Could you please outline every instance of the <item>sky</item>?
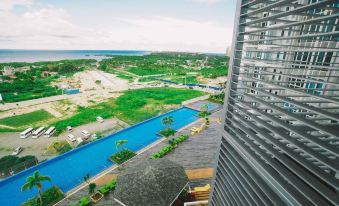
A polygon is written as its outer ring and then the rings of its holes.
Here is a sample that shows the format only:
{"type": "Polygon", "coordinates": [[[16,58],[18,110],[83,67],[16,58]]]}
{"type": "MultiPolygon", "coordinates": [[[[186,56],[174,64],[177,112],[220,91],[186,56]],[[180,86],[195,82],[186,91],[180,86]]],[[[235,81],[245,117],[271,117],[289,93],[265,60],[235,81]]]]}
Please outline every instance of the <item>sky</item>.
{"type": "Polygon", "coordinates": [[[236,0],[0,0],[0,49],[49,49],[82,50],[86,49],[95,50],[136,50],[159,51],[182,51],[203,52],[224,53],[231,44],[236,0]]]}

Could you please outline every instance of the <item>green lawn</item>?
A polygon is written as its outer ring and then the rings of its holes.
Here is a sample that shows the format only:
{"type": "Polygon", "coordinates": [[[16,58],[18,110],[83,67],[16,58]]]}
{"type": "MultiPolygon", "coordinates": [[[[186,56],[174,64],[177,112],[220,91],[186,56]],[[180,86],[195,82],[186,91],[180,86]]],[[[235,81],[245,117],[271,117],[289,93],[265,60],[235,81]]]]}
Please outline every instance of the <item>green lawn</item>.
{"type": "Polygon", "coordinates": [[[21,127],[27,125],[31,125],[53,118],[53,117],[51,114],[44,110],[38,110],[33,112],[21,115],[10,117],[3,119],[0,120],[0,124],[12,127],[21,127]]]}
{"type": "Polygon", "coordinates": [[[198,81],[196,77],[197,76],[187,76],[185,79],[185,76],[174,76],[170,78],[170,80],[175,82],[185,84],[185,83],[188,84],[199,84],[203,82],[198,81]]]}
{"type": "Polygon", "coordinates": [[[110,99],[109,101],[85,108],[81,107],[78,108],[78,113],[70,118],[57,122],[56,125],[57,132],[61,132],[69,125],[74,127],[94,121],[97,116],[105,118],[115,117],[130,124],[134,124],[155,116],[181,104],[181,102],[200,96],[204,95],[204,93],[199,91],[183,89],[165,88],[146,88],[148,89],[131,90],[126,92],[121,96],[116,99],[110,99]]]}

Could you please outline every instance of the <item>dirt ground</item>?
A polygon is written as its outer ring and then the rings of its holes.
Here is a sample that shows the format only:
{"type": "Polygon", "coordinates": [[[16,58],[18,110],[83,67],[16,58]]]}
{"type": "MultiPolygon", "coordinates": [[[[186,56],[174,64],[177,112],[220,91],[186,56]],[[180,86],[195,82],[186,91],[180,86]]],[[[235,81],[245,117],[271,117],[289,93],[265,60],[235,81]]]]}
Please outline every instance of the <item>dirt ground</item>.
{"type": "MultiPolygon", "coordinates": [[[[6,156],[11,154],[16,147],[20,146],[24,148],[23,152],[21,152],[19,156],[32,155],[36,156],[39,160],[39,161],[51,158],[52,156],[48,156],[44,154],[46,149],[49,145],[55,141],[66,140],[68,141],[67,136],[70,133],[66,132],[57,137],[55,136],[49,138],[43,135],[35,140],[31,137],[24,139],[19,138],[21,132],[16,132],[14,133],[4,133],[0,134],[0,157],[6,156]]],[[[114,118],[105,120],[103,123],[96,122],[90,123],[73,129],[72,134],[76,137],[82,137],[81,132],[82,130],[86,130],[93,134],[98,132],[102,132],[106,134],[112,133],[128,126],[127,124],[118,120],[114,118]]],[[[69,142],[72,146],[76,146],[76,143],[69,142]]]]}

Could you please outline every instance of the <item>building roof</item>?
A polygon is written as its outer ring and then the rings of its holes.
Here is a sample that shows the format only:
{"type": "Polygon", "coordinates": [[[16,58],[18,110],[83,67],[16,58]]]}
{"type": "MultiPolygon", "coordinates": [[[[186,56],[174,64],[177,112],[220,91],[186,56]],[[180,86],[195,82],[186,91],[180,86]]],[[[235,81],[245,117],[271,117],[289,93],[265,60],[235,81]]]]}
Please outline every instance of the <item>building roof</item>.
{"type": "Polygon", "coordinates": [[[178,164],[166,159],[157,159],[155,160],[146,160],[128,168],[117,177],[117,186],[114,193],[115,200],[116,199],[127,206],[138,206],[142,205],[163,206],[169,205],[174,202],[177,197],[183,189],[188,183],[188,179],[184,169],[178,164]]]}

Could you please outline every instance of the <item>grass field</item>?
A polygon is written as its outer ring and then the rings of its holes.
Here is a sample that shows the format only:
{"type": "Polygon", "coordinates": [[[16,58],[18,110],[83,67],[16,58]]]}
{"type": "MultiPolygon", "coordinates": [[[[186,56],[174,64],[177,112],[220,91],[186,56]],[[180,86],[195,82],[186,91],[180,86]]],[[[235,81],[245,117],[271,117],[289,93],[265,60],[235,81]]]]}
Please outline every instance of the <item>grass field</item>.
{"type": "Polygon", "coordinates": [[[199,81],[200,80],[197,80],[196,76],[187,76],[185,79],[185,76],[174,76],[170,78],[170,80],[175,82],[185,84],[185,83],[188,84],[195,84],[204,83],[199,81]]]}
{"type": "Polygon", "coordinates": [[[121,96],[116,99],[111,99],[108,101],[87,108],[79,107],[77,114],[69,118],[56,123],[56,128],[59,133],[63,131],[69,125],[74,127],[95,121],[96,117],[99,116],[106,118],[115,117],[130,124],[134,124],[165,112],[175,107],[178,107],[183,101],[204,95],[204,93],[199,91],[183,89],[165,88],[149,88],[147,89],[131,90],[126,92],[121,96]]]}
{"type": "Polygon", "coordinates": [[[54,117],[51,114],[44,110],[38,110],[33,112],[21,115],[10,117],[3,119],[0,120],[0,124],[16,128],[19,128],[28,125],[33,125],[37,123],[45,121],[50,119],[54,117]]]}

